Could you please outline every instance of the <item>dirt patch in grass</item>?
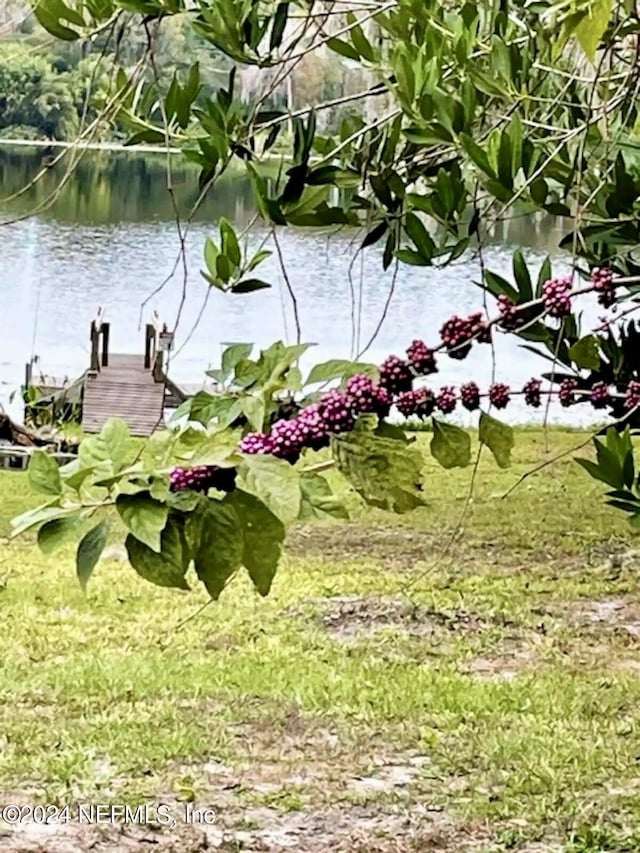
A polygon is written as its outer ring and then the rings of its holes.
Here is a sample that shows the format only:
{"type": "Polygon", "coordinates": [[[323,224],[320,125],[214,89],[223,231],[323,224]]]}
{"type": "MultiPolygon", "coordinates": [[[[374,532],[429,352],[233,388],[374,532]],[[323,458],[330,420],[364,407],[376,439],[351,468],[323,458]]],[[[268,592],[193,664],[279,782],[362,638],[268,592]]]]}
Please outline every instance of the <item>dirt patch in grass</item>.
{"type": "Polygon", "coordinates": [[[431,558],[439,540],[436,535],[413,529],[402,529],[387,527],[367,527],[356,524],[342,524],[344,525],[301,526],[292,530],[287,539],[287,551],[296,556],[316,555],[330,560],[367,559],[374,558],[388,568],[393,567],[411,568],[417,563],[431,558]]]}
{"type": "Polygon", "coordinates": [[[570,622],[590,631],[603,632],[613,632],[635,638],[640,638],[640,601],[636,598],[621,597],[608,599],[574,602],[569,605],[569,612],[563,615],[570,622]]]}
{"type": "Polygon", "coordinates": [[[172,829],[117,825],[87,826],[70,824],[65,826],[26,824],[18,829],[0,830],[0,842],[3,853],[127,853],[147,853],[193,853],[210,850],[227,851],[247,850],[265,853],[288,850],[304,853],[325,853],[330,850],[340,853],[415,853],[426,850],[454,853],[473,853],[487,848],[488,839],[480,828],[462,829],[441,813],[434,813],[415,803],[410,810],[403,806],[376,806],[343,805],[327,809],[282,813],[270,808],[247,808],[241,814],[221,816],[215,825],[207,827],[178,825],[172,829]]]}
{"type": "Polygon", "coordinates": [[[476,633],[482,630],[485,622],[479,617],[461,610],[450,614],[429,610],[399,598],[371,596],[346,595],[310,599],[300,607],[290,608],[287,612],[287,616],[309,618],[318,626],[323,628],[334,638],[345,642],[368,636],[385,629],[396,629],[415,636],[430,634],[446,629],[459,632],[476,633]]]}

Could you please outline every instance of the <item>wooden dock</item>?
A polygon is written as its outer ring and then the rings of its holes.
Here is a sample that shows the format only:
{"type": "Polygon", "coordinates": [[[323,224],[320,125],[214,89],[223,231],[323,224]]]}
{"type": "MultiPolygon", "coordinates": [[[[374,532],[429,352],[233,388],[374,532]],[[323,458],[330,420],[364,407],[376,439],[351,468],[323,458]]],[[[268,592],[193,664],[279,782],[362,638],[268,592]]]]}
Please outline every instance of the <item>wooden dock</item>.
{"type": "MultiPolygon", "coordinates": [[[[164,410],[179,406],[187,397],[186,393],[168,378],[164,369],[164,354],[172,345],[173,336],[164,326],[161,330],[154,324],[146,324],[143,355],[127,353],[110,353],[110,324],[98,320],[92,322],[90,330],[91,352],[90,365],[78,380],[58,389],[46,388],[42,385],[35,385],[38,390],[48,392],[39,394],[36,402],[28,405],[51,405],[61,411],[75,388],[81,413],[81,422],[84,433],[98,433],[110,418],[120,418],[127,423],[133,436],[148,437],[156,430],[164,427],[164,410]]],[[[27,365],[26,387],[34,386],[32,379],[32,365],[27,365]]],[[[25,422],[29,418],[25,409],[25,422]]]]}
{"type": "Polygon", "coordinates": [[[121,418],[127,423],[133,436],[147,437],[163,425],[165,394],[165,382],[156,380],[151,368],[146,367],[143,355],[125,354],[111,354],[107,366],[103,366],[100,371],[88,371],[85,378],[82,408],[82,428],[85,433],[97,433],[111,417],[121,418]]]}

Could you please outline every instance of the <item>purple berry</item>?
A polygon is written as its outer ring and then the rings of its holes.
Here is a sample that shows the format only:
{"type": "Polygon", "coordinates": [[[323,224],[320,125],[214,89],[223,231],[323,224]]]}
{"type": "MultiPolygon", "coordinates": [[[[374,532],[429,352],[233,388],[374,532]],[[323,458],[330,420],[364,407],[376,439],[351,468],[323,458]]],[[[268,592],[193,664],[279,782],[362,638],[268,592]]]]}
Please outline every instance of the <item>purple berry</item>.
{"type": "Polygon", "coordinates": [[[487,323],[482,313],[476,312],[468,317],[469,330],[472,338],[476,339],[480,343],[490,343],[492,338],[491,335],[491,328],[487,323]]]}
{"type": "Polygon", "coordinates": [[[380,384],[391,396],[411,389],[413,381],[413,375],[409,366],[405,361],[391,354],[383,363],[380,368],[380,384]]]}
{"type": "Polygon", "coordinates": [[[489,399],[492,405],[493,405],[498,409],[502,409],[506,407],[510,400],[510,394],[511,392],[509,386],[503,383],[493,383],[489,389],[489,399]]]}
{"type": "Polygon", "coordinates": [[[540,380],[532,377],[523,387],[524,398],[526,404],[536,408],[540,407],[541,403],[541,386],[542,384],[540,380]]]}
{"type": "Polygon", "coordinates": [[[626,390],[625,401],[625,407],[628,409],[634,409],[640,407],[640,382],[632,380],[629,383],[626,390]]]}
{"type": "Polygon", "coordinates": [[[436,406],[443,414],[447,414],[453,412],[456,406],[457,400],[455,390],[453,386],[443,386],[436,398],[436,406]]]}
{"type": "Polygon", "coordinates": [[[463,407],[472,412],[480,407],[480,392],[476,382],[470,382],[460,386],[460,396],[463,407]]]}
{"type": "Polygon", "coordinates": [[[440,335],[450,357],[459,360],[464,359],[469,353],[471,349],[471,332],[470,325],[468,320],[454,315],[444,323],[440,330],[440,335]]]}
{"type": "Polygon", "coordinates": [[[254,433],[248,433],[241,441],[239,445],[240,451],[247,454],[272,454],[274,450],[273,440],[270,435],[258,432],[254,433]]]}
{"type": "Polygon", "coordinates": [[[591,272],[591,281],[595,291],[598,293],[598,303],[607,308],[611,307],[615,302],[615,287],[613,284],[613,275],[611,270],[595,267],[591,272]]]}
{"type": "Polygon", "coordinates": [[[272,455],[294,463],[299,459],[300,453],[305,445],[306,432],[303,426],[299,423],[297,419],[279,420],[272,426],[270,434],[273,448],[272,455]]]}
{"type": "Polygon", "coordinates": [[[318,450],[329,445],[329,432],[323,418],[318,404],[313,404],[300,411],[297,420],[304,434],[304,445],[314,450],[318,450]]]}
{"type": "Polygon", "coordinates": [[[572,283],[570,278],[564,278],[562,279],[553,279],[549,280],[543,284],[542,295],[544,306],[549,315],[555,317],[564,317],[571,313],[571,295],[572,283]]]}
{"type": "Polygon", "coordinates": [[[610,401],[609,393],[607,384],[601,381],[594,383],[591,389],[590,400],[593,407],[599,409],[607,407],[610,401]]]}
{"type": "Polygon", "coordinates": [[[336,433],[347,432],[353,429],[355,425],[357,415],[354,409],[352,401],[346,394],[333,390],[323,396],[319,405],[320,414],[326,428],[329,433],[336,433]]]}
{"type": "Polygon", "coordinates": [[[376,383],[368,376],[360,374],[349,379],[346,386],[346,392],[352,403],[353,408],[357,413],[366,414],[374,413],[381,417],[386,417],[389,413],[391,405],[391,399],[386,389],[376,383]]]}
{"type": "Polygon", "coordinates": [[[410,391],[404,392],[395,397],[394,402],[400,413],[406,417],[415,416],[422,418],[429,417],[433,411],[435,404],[434,394],[430,389],[424,388],[421,388],[410,391]]]}
{"type": "Polygon", "coordinates": [[[176,467],[170,473],[170,491],[174,492],[189,489],[206,493],[211,488],[215,488],[221,491],[230,492],[235,489],[236,468],[226,468],[213,465],[201,465],[188,468],[176,467]]]}
{"type": "Polygon", "coordinates": [[[500,315],[499,326],[506,331],[511,331],[517,328],[521,323],[518,306],[507,296],[502,294],[497,297],[498,307],[500,315]]]}
{"type": "Polygon", "coordinates": [[[560,404],[564,407],[568,407],[572,405],[576,402],[575,393],[578,383],[575,379],[565,379],[560,385],[558,396],[560,404]]]}
{"type": "Polygon", "coordinates": [[[422,341],[416,339],[411,343],[406,352],[408,361],[411,367],[417,375],[425,376],[437,372],[437,366],[434,352],[422,341]]]}

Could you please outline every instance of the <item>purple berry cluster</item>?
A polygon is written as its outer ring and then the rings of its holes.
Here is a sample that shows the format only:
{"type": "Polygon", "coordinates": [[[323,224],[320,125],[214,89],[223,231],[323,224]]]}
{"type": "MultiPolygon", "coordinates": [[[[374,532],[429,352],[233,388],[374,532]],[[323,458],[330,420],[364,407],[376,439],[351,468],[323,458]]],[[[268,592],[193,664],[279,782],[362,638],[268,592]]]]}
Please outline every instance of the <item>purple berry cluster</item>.
{"type": "Polygon", "coordinates": [[[561,406],[565,407],[569,407],[574,404],[576,401],[575,391],[578,384],[576,380],[572,379],[564,379],[560,385],[558,396],[561,406]]]}
{"type": "Polygon", "coordinates": [[[615,301],[615,287],[613,284],[613,275],[611,270],[595,267],[591,272],[591,282],[598,295],[598,303],[607,308],[611,307],[615,301]]]}
{"type": "Polygon", "coordinates": [[[500,315],[499,323],[500,327],[506,331],[511,331],[516,329],[521,322],[518,305],[506,295],[502,294],[497,297],[498,307],[500,315]]]}
{"type": "Polygon", "coordinates": [[[631,380],[627,386],[625,398],[625,407],[628,409],[634,409],[640,407],[640,382],[633,380],[631,380]]]}
{"type": "Polygon", "coordinates": [[[563,317],[571,314],[571,297],[572,283],[570,278],[550,279],[543,284],[542,295],[544,306],[549,315],[555,317],[563,317]]]}
{"type": "Polygon", "coordinates": [[[174,467],[170,474],[170,491],[175,492],[189,489],[194,491],[207,492],[211,487],[221,491],[230,492],[235,490],[236,469],[231,467],[227,468],[211,465],[200,465],[187,468],[183,467],[174,467]]]}
{"type": "Polygon", "coordinates": [[[320,403],[319,411],[329,433],[339,433],[351,431],[355,425],[358,413],[354,406],[353,400],[346,394],[336,390],[333,390],[324,395],[320,403]]]}
{"type": "Polygon", "coordinates": [[[383,363],[380,368],[380,385],[391,395],[395,395],[406,391],[411,390],[413,382],[413,374],[407,362],[391,354],[383,363]]]}
{"type": "Polygon", "coordinates": [[[433,392],[429,389],[423,388],[413,390],[404,392],[396,396],[394,400],[395,405],[401,414],[405,417],[416,416],[422,418],[430,417],[435,407],[435,398],[433,392]]]}
{"type": "Polygon", "coordinates": [[[479,388],[475,382],[470,382],[460,386],[460,396],[463,407],[472,412],[480,407],[480,392],[479,388]]]}
{"type": "Polygon", "coordinates": [[[532,377],[523,387],[523,391],[525,402],[528,405],[537,408],[541,406],[541,386],[542,384],[540,380],[532,377]]]}
{"type": "Polygon", "coordinates": [[[414,340],[406,351],[408,363],[416,375],[423,376],[437,372],[437,366],[434,352],[421,340],[414,340]]]}
{"type": "Polygon", "coordinates": [[[469,316],[468,320],[470,335],[480,343],[491,343],[491,328],[487,323],[481,312],[477,312],[469,316]]]}
{"type": "Polygon", "coordinates": [[[454,315],[443,324],[440,330],[440,337],[447,350],[448,355],[452,358],[460,360],[465,358],[469,354],[472,345],[470,341],[471,337],[471,327],[468,319],[454,315]]]}
{"type": "Polygon", "coordinates": [[[373,381],[369,376],[359,374],[348,380],[346,387],[346,394],[350,398],[353,408],[358,412],[363,414],[372,413],[385,418],[389,413],[391,405],[391,399],[387,390],[373,381]]]}
{"type": "Polygon", "coordinates": [[[326,423],[323,417],[319,404],[312,404],[301,410],[297,419],[305,434],[305,438],[304,445],[314,450],[319,450],[329,445],[329,431],[326,423]]]}
{"type": "Polygon", "coordinates": [[[502,409],[506,407],[510,400],[511,391],[508,385],[498,382],[492,384],[489,389],[489,399],[492,405],[493,405],[498,409],[502,409]]]}
{"type": "Polygon", "coordinates": [[[591,388],[590,400],[593,407],[597,409],[606,408],[610,401],[609,389],[605,382],[600,381],[595,383],[591,388]]]}
{"type": "Polygon", "coordinates": [[[444,414],[452,413],[456,407],[457,399],[455,389],[453,386],[443,386],[438,394],[436,398],[436,407],[444,414]]]}

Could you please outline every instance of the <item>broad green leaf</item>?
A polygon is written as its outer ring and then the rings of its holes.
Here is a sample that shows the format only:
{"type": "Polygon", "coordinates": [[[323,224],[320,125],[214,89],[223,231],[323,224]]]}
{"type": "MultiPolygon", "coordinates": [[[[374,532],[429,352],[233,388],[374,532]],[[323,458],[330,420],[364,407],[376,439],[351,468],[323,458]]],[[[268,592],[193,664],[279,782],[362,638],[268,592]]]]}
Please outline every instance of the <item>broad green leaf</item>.
{"type": "Polygon", "coordinates": [[[379,436],[363,429],[347,434],[332,437],[331,444],[334,458],[339,471],[346,477],[357,492],[368,504],[400,513],[412,510],[423,504],[421,474],[423,460],[419,452],[408,447],[405,442],[379,436]]]}
{"type": "Polygon", "coordinates": [[[241,398],[242,410],[253,430],[259,432],[263,430],[265,418],[265,402],[263,398],[249,395],[241,398]]]}
{"type": "Polygon", "coordinates": [[[432,422],[434,434],[430,444],[431,453],[441,466],[447,469],[458,467],[465,467],[469,465],[471,456],[471,440],[469,434],[463,429],[455,425],[440,421],[433,417],[432,422]]]}
{"type": "Polygon", "coordinates": [[[355,61],[359,61],[359,54],[357,50],[348,43],[337,38],[331,38],[326,43],[328,48],[338,54],[344,57],[355,61]]]}
{"type": "Polygon", "coordinates": [[[83,590],[85,590],[88,582],[106,544],[108,533],[108,522],[104,519],[88,531],[78,545],[76,557],[76,568],[78,579],[83,590]]]}
{"type": "Polygon", "coordinates": [[[569,348],[569,355],[571,359],[578,367],[587,369],[598,370],[601,362],[600,355],[599,341],[596,335],[587,335],[577,341],[574,345],[569,348]]]}
{"type": "Polygon", "coordinates": [[[87,437],[81,442],[79,450],[79,461],[83,467],[94,467],[97,473],[106,476],[119,473],[127,464],[132,454],[133,443],[128,426],[124,420],[117,418],[111,418],[106,423],[99,434],[87,437]]]}
{"type": "Polygon", "coordinates": [[[62,507],[58,505],[58,501],[56,500],[28,511],[12,519],[11,524],[12,528],[11,533],[11,538],[16,537],[33,527],[55,520],[74,516],[79,510],[79,506],[62,507]]]}
{"type": "Polygon", "coordinates": [[[233,227],[225,218],[221,218],[219,223],[221,239],[222,253],[229,261],[234,269],[239,266],[241,258],[241,253],[237,238],[233,227]]]}
{"type": "Polygon", "coordinates": [[[436,247],[434,242],[428,233],[423,223],[415,213],[409,212],[405,218],[405,231],[416,247],[420,254],[428,263],[435,254],[436,247]]]}
{"type": "Polygon", "coordinates": [[[226,500],[236,509],[242,525],[244,541],[242,561],[247,570],[256,589],[262,596],[268,595],[281,555],[285,534],[285,526],[268,508],[263,502],[251,494],[236,489],[226,500]]]}
{"type": "Polygon", "coordinates": [[[230,375],[240,360],[249,357],[253,348],[253,344],[249,343],[235,343],[225,348],[222,355],[221,364],[222,370],[225,377],[230,375]]]}
{"type": "Polygon", "coordinates": [[[316,473],[307,472],[301,475],[301,486],[302,498],[299,519],[304,520],[315,518],[325,519],[330,517],[341,519],[348,519],[349,515],[347,510],[333,492],[330,485],[325,477],[316,473]]]}
{"type": "Polygon", "coordinates": [[[216,264],[219,254],[219,250],[214,242],[210,238],[206,238],[205,242],[204,251],[205,262],[209,273],[212,278],[217,278],[217,269],[216,264]]]}
{"type": "Polygon", "coordinates": [[[378,368],[374,365],[366,363],[359,363],[346,360],[336,359],[315,365],[312,369],[304,385],[309,385],[327,382],[339,379],[343,380],[357,374],[362,373],[376,379],[380,378],[378,368]]]}
{"type": "Polygon", "coordinates": [[[31,488],[43,494],[53,496],[62,494],[62,484],[59,466],[56,460],[49,454],[42,450],[36,450],[31,455],[28,468],[28,477],[31,488]]]}
{"type": "Polygon", "coordinates": [[[193,557],[196,573],[213,599],[217,599],[229,580],[242,565],[244,548],[244,535],[242,523],[235,507],[226,498],[222,501],[208,500],[195,512],[188,516],[185,528],[187,541],[193,557]]]}
{"type": "Polygon", "coordinates": [[[80,519],[80,514],[78,513],[73,516],[63,518],[55,519],[44,524],[39,528],[37,537],[38,546],[45,555],[50,555],[69,541],[78,531],[78,523],[80,519]]]}
{"type": "Polygon", "coordinates": [[[479,441],[490,449],[499,467],[504,468],[509,467],[511,463],[510,456],[511,451],[514,445],[514,433],[512,427],[494,418],[485,412],[481,412],[479,424],[479,441]]]}
{"type": "Polygon", "coordinates": [[[191,556],[184,532],[184,524],[174,516],[170,516],[161,535],[161,551],[157,553],[131,534],[128,535],[125,543],[130,564],[141,577],[159,586],[175,588],[186,590],[190,588],[185,577],[190,562],[191,556]]]}
{"type": "Polygon", "coordinates": [[[258,497],[283,524],[287,525],[295,521],[299,514],[301,499],[300,474],[295,467],[284,461],[268,455],[244,455],[243,463],[239,466],[237,485],[243,490],[258,497]]]}
{"type": "Polygon", "coordinates": [[[153,550],[159,553],[161,545],[161,533],[167,522],[168,510],[165,504],[152,498],[148,493],[142,492],[134,495],[120,494],[116,499],[116,508],[123,522],[134,536],[153,550]]]}
{"type": "Polygon", "coordinates": [[[607,28],[613,7],[613,0],[591,0],[587,14],[575,28],[575,35],[580,45],[589,59],[593,62],[602,38],[607,28]]]}

